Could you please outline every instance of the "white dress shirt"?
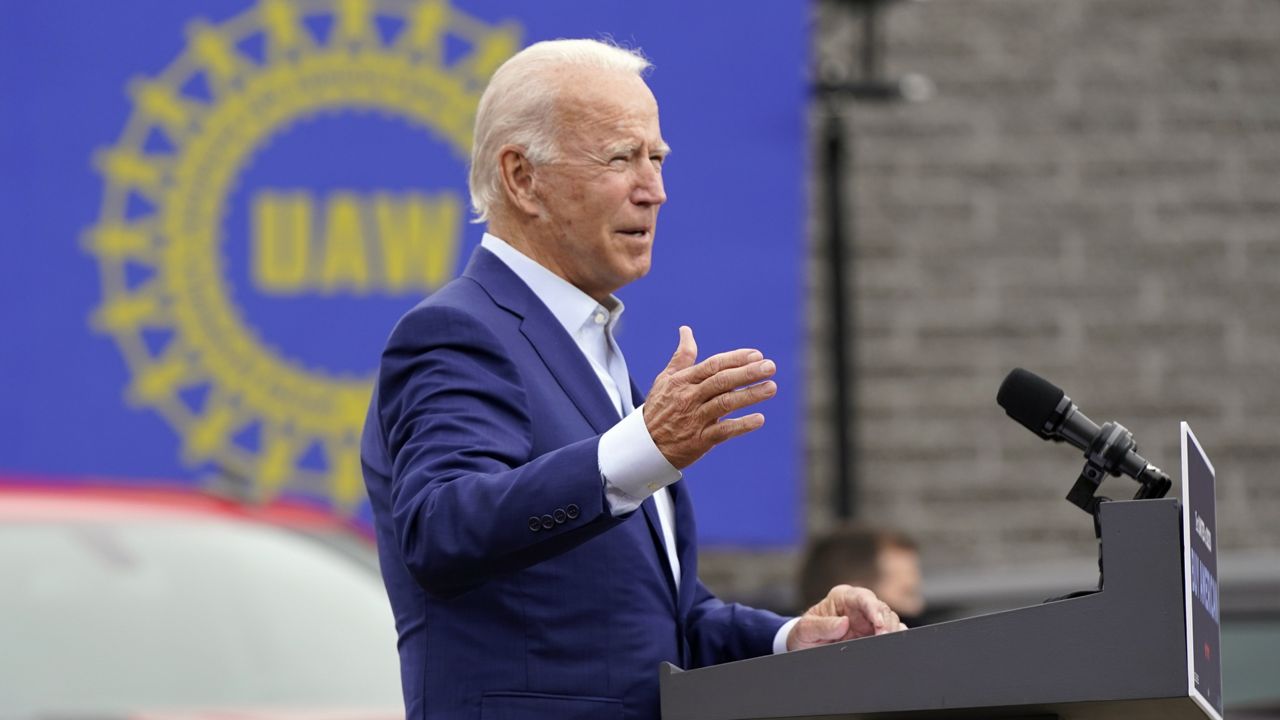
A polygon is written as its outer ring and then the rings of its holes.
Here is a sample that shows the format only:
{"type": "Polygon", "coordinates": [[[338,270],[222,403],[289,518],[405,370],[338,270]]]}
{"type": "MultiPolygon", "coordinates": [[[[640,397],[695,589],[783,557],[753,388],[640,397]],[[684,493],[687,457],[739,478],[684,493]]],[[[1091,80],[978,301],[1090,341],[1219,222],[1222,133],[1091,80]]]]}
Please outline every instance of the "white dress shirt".
{"type": "MultiPolygon", "coordinates": [[[[611,513],[616,516],[635,511],[650,495],[655,499],[666,553],[677,591],[680,585],[680,566],[675,543],[674,510],[667,486],[681,479],[682,473],[670,464],[656,446],[644,422],[643,407],[634,408],[625,360],[612,334],[624,310],[624,304],[612,295],[602,304],[496,236],[485,232],[480,245],[496,256],[523,281],[547,307],[584,354],[622,419],[602,435],[598,448],[598,463],[611,513]]],[[[792,619],[779,630],[773,644],[774,653],[786,652],[785,640],[796,620],[792,619]]]]}

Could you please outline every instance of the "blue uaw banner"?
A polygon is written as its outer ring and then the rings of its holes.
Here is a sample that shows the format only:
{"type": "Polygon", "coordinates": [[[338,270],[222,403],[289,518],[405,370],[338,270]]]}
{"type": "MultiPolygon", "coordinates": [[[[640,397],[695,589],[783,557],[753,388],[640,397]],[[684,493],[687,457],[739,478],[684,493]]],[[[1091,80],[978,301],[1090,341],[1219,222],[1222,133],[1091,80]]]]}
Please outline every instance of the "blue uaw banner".
{"type": "Polygon", "coordinates": [[[397,317],[459,273],[484,229],[470,222],[466,175],[475,110],[487,79],[501,62],[532,41],[562,37],[609,38],[644,52],[656,64],[648,79],[659,100],[664,135],[675,151],[664,171],[669,199],[660,216],[652,274],[619,293],[630,309],[618,336],[637,384],[646,389],[674,351],[680,323],[693,326],[703,355],[743,346],[756,346],[778,361],[779,396],[765,405],[766,428],[719,448],[685,474],[698,503],[703,542],[782,546],[798,540],[802,478],[800,451],[805,66],[807,4],[430,0],[236,0],[97,2],[45,0],[5,4],[0,27],[4,109],[0,114],[0,214],[5,218],[0,306],[0,476],[39,482],[102,478],[134,483],[240,483],[253,498],[308,498],[356,520],[369,518],[358,458],[359,437],[381,348],[397,317]]]}

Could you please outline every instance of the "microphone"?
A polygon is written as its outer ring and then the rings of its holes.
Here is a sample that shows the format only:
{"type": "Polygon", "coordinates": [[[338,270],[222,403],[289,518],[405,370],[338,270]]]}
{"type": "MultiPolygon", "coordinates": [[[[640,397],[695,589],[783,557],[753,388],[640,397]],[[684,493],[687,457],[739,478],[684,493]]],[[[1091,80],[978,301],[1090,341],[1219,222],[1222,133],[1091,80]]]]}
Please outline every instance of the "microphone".
{"type": "Polygon", "coordinates": [[[1010,372],[1001,385],[997,395],[997,402],[1010,417],[1043,439],[1069,443],[1084,452],[1088,462],[1085,473],[1095,488],[1101,481],[1101,471],[1116,476],[1124,474],[1144,485],[1138,498],[1163,496],[1173,484],[1167,475],[1136,452],[1137,448],[1131,433],[1120,424],[1109,422],[1100,427],[1078,409],[1061,388],[1025,369],[1016,368],[1010,372]],[[1096,478],[1090,472],[1090,468],[1100,472],[1096,478]]]}

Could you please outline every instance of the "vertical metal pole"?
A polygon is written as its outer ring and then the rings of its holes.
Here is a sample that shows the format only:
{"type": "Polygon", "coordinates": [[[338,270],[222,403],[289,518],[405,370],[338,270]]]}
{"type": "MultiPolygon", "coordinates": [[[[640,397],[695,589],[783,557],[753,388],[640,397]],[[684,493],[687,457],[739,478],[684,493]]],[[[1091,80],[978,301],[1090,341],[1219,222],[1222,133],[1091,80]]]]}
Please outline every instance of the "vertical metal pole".
{"type": "Polygon", "coordinates": [[[830,98],[826,104],[827,119],[824,132],[825,209],[827,214],[825,252],[829,288],[831,381],[834,389],[831,420],[834,442],[835,483],[833,502],[838,518],[846,520],[856,516],[856,477],[851,459],[851,448],[854,442],[853,411],[854,387],[848,372],[850,343],[848,314],[851,309],[846,272],[846,231],[843,211],[845,200],[843,177],[848,149],[845,130],[839,111],[838,100],[830,98]]]}
{"type": "Polygon", "coordinates": [[[856,207],[852,191],[845,188],[846,173],[853,174],[855,136],[841,120],[842,99],[887,102],[903,100],[899,84],[884,80],[884,55],[886,46],[880,14],[891,0],[844,0],[843,5],[859,7],[862,23],[862,42],[857,60],[861,77],[854,81],[819,85],[819,94],[825,101],[826,122],[823,132],[826,228],[824,251],[829,285],[831,382],[834,388],[831,423],[835,446],[831,457],[836,466],[832,500],[836,514],[842,520],[856,517],[859,509],[859,481],[854,455],[859,445],[856,407],[856,324],[854,276],[846,256],[856,244],[856,207]]]}
{"type": "Polygon", "coordinates": [[[866,0],[862,6],[863,13],[862,24],[863,34],[861,52],[861,69],[863,82],[873,82],[882,77],[883,40],[879,25],[880,19],[879,9],[881,3],[876,0],[866,0]]]}

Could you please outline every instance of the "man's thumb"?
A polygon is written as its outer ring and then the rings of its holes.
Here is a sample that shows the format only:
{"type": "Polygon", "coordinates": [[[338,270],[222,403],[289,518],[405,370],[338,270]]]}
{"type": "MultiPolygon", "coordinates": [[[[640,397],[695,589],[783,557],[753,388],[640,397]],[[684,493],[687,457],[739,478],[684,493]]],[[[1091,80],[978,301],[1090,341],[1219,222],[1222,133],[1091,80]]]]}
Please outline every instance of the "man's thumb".
{"type": "Polygon", "coordinates": [[[676,371],[691,367],[697,360],[697,345],[690,327],[681,325],[679,329],[679,343],[668,365],[669,370],[676,371]]]}
{"type": "Polygon", "coordinates": [[[812,642],[817,641],[834,641],[844,636],[848,630],[848,618],[843,616],[828,617],[824,616],[806,618],[808,640],[812,642]]]}
{"type": "Polygon", "coordinates": [[[802,617],[793,629],[787,643],[788,650],[793,650],[807,648],[839,641],[846,635],[849,627],[847,617],[839,616],[821,616],[807,615],[802,617]]]}

